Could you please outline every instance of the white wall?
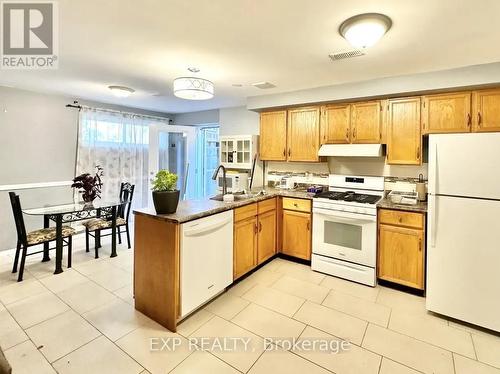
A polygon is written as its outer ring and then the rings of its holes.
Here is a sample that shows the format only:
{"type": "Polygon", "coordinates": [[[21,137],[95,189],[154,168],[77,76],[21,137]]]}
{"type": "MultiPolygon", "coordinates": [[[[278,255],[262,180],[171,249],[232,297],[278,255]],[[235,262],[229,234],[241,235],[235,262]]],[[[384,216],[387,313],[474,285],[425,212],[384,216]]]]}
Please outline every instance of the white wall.
{"type": "Polygon", "coordinates": [[[329,157],[328,162],[330,172],[334,174],[353,175],[380,176],[409,177],[417,177],[421,174],[423,174],[424,178],[427,178],[427,172],[428,166],[425,162],[422,166],[387,165],[384,158],[358,157],[329,157]]]}
{"type": "Polygon", "coordinates": [[[242,107],[224,108],[219,110],[220,135],[252,135],[259,134],[259,114],[249,110],[243,106],[242,107]]]}
{"type": "MultiPolygon", "coordinates": [[[[43,94],[0,86],[0,185],[43,182],[68,181],[74,178],[76,154],[78,110],[64,107],[66,104],[74,102],[72,98],[62,96],[43,94]]],[[[67,203],[73,201],[73,190],[69,187],[18,190],[23,208],[36,207],[43,205],[67,203]]],[[[0,197],[0,250],[14,248],[16,241],[16,234],[8,192],[2,191],[0,197]]],[[[80,103],[97,107],[128,111],[143,114],[161,115],[168,118],[168,114],[152,112],[119,106],[80,100],[80,103]]],[[[25,217],[27,229],[41,228],[43,224],[42,217],[25,217]]]]}
{"type": "Polygon", "coordinates": [[[416,94],[427,91],[496,84],[500,84],[500,62],[471,66],[455,69],[409,75],[382,78],[373,80],[313,88],[290,92],[251,97],[247,99],[247,109],[254,110],[275,107],[355,99],[395,95],[416,94]]]}
{"type": "Polygon", "coordinates": [[[174,114],[173,119],[175,125],[182,125],[187,126],[196,125],[219,124],[219,109],[211,110],[193,112],[174,114]]]}

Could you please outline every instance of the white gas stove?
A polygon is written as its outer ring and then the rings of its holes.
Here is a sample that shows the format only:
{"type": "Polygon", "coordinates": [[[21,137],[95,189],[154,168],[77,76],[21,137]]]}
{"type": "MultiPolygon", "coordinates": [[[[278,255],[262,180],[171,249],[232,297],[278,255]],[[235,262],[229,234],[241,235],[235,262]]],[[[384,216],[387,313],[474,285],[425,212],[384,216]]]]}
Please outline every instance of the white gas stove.
{"type": "Polygon", "coordinates": [[[313,226],[312,269],[318,271],[372,286],[376,286],[376,279],[377,215],[376,203],[384,196],[384,177],[329,175],[329,191],[318,194],[313,200],[313,226]]]}

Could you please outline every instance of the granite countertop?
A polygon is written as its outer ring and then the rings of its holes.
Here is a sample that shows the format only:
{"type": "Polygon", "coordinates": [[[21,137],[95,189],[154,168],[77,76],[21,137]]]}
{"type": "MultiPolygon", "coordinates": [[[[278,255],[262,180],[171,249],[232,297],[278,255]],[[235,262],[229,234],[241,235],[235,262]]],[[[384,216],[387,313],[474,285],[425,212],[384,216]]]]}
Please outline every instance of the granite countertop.
{"type": "MultiPolygon", "coordinates": [[[[267,188],[265,195],[259,195],[243,200],[231,202],[225,202],[207,199],[197,200],[186,200],[180,201],[176,213],[170,214],[157,214],[154,207],[150,207],[134,210],[134,214],[150,216],[161,220],[182,223],[190,221],[246,205],[278,196],[311,199],[313,195],[304,191],[282,190],[267,188]]],[[[261,190],[256,190],[251,193],[257,193],[261,190]]]]}
{"type": "Polygon", "coordinates": [[[419,202],[415,205],[410,205],[393,203],[389,198],[384,198],[378,202],[377,205],[378,208],[391,209],[406,211],[426,213],[427,211],[427,202],[419,202]]]}

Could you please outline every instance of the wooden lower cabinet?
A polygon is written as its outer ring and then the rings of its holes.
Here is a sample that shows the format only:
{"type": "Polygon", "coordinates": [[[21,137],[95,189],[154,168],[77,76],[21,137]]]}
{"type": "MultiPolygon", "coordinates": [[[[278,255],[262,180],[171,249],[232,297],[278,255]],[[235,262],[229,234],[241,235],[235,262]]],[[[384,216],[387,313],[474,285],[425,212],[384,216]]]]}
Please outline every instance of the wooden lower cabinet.
{"type": "Polygon", "coordinates": [[[276,212],[277,211],[273,210],[265,213],[259,214],[258,219],[258,232],[257,265],[265,261],[275,255],[276,251],[276,212]]]}
{"type": "Polygon", "coordinates": [[[235,209],[234,237],[233,254],[233,279],[235,280],[246,274],[257,266],[273,256],[276,252],[277,244],[276,229],[277,225],[276,212],[276,199],[273,203],[270,199],[261,202],[248,205],[235,209]]]}
{"type": "Polygon", "coordinates": [[[256,216],[234,223],[234,237],[233,270],[233,278],[236,279],[253,269],[256,265],[257,239],[257,217],[256,216]]]}
{"type": "Polygon", "coordinates": [[[282,224],[283,230],[283,234],[282,253],[295,257],[307,260],[311,260],[311,214],[297,211],[283,210],[283,220],[282,224]]]}
{"type": "MultiPolygon", "coordinates": [[[[379,223],[378,232],[378,278],[421,290],[424,290],[425,280],[425,233],[424,228],[406,227],[402,225],[379,223]]],[[[398,212],[399,215],[410,214],[415,216],[416,213],[412,213],[398,212]]],[[[424,215],[420,213],[416,214],[422,215],[422,222],[424,222],[424,215]]],[[[389,210],[381,210],[381,212],[392,212],[389,210]]]]}

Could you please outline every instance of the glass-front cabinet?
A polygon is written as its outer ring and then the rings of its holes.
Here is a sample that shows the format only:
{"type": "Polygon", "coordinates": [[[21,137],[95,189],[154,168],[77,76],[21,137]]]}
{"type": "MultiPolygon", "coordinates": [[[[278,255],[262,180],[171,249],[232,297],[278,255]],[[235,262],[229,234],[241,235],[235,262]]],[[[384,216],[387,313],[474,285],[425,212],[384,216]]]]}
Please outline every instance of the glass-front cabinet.
{"type": "Polygon", "coordinates": [[[220,136],[220,161],[226,168],[241,169],[252,169],[253,158],[257,156],[258,148],[258,135],[243,135],[239,136],[220,136]]]}

